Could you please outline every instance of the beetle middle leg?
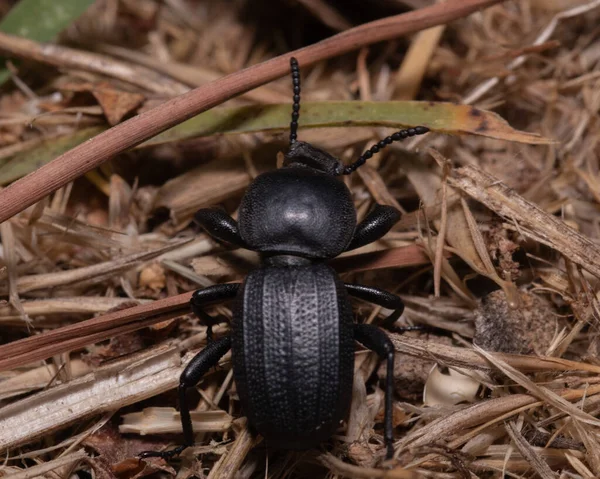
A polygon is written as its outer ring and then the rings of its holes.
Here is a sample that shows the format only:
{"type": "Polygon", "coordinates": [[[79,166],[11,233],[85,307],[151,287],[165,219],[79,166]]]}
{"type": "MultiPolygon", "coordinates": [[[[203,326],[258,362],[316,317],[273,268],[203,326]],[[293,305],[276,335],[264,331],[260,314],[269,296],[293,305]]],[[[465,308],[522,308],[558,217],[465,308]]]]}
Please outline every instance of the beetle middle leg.
{"type": "Polygon", "coordinates": [[[195,315],[206,323],[207,327],[207,338],[210,344],[213,338],[212,327],[217,321],[211,316],[204,311],[204,307],[211,303],[233,299],[238,293],[241,283],[229,283],[227,284],[221,284],[210,286],[194,292],[190,301],[191,308],[195,315]]]}
{"type": "Polygon", "coordinates": [[[180,454],[184,450],[194,444],[194,435],[189,405],[187,399],[187,390],[195,386],[212,367],[216,366],[219,361],[231,348],[231,336],[226,336],[210,343],[192,359],[186,367],[181,375],[178,390],[180,414],[184,438],[184,444],[168,451],[145,451],[139,454],[139,458],[158,457],[168,459],[180,454]]]}
{"type": "Polygon", "coordinates": [[[369,324],[354,324],[354,339],[362,344],[367,348],[377,353],[381,358],[386,360],[387,370],[386,374],[385,393],[384,428],[384,436],[385,444],[387,449],[386,458],[391,459],[394,453],[393,444],[393,386],[394,356],[395,352],[393,343],[383,331],[376,326],[369,324]]]}
{"type": "Polygon", "coordinates": [[[349,283],[345,283],[348,294],[352,296],[388,309],[392,309],[394,311],[381,322],[380,326],[386,329],[401,332],[413,329],[412,327],[404,328],[395,328],[394,324],[400,317],[404,310],[404,305],[401,299],[396,295],[381,289],[366,286],[358,284],[349,283]]]}

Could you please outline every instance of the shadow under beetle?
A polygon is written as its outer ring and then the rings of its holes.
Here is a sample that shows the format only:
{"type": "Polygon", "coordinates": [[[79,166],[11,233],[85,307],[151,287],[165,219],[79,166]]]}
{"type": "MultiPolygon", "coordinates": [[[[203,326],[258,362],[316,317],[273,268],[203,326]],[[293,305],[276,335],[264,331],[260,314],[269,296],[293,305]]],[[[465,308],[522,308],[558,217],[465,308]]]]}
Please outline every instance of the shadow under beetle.
{"type": "Polygon", "coordinates": [[[243,283],[215,285],[196,291],[191,300],[192,311],[208,325],[208,346],[192,359],[181,375],[178,392],[184,444],[170,451],[146,451],[141,456],[171,458],[194,444],[194,434],[186,394],[231,348],[234,377],[242,408],[252,428],[263,435],[269,445],[289,449],[309,449],[330,438],[348,413],[352,392],[355,340],[387,361],[384,435],[388,459],[393,453],[392,401],[394,350],[392,342],[382,330],[374,325],[353,323],[349,295],[394,310],[383,325],[392,325],[400,316],[404,307],[399,297],[380,289],[342,282],[326,261],[346,251],[361,247],[382,237],[401,217],[396,208],[377,204],[362,222],[357,224],[355,208],[348,187],[335,176],[350,174],[381,149],[393,142],[429,131],[426,127],[411,128],[394,133],[370,148],[353,164],[346,166],[328,153],[297,139],[300,104],[300,76],[296,58],[290,58],[294,94],[289,148],[282,168],[259,175],[250,185],[242,200],[239,212],[239,224],[222,210],[213,208],[203,209],[196,214],[195,220],[217,241],[260,252],[261,266],[249,274],[243,283]],[[209,304],[227,300],[235,300],[230,334],[217,340],[212,340],[212,326],[217,322],[202,309],[209,304]]]}

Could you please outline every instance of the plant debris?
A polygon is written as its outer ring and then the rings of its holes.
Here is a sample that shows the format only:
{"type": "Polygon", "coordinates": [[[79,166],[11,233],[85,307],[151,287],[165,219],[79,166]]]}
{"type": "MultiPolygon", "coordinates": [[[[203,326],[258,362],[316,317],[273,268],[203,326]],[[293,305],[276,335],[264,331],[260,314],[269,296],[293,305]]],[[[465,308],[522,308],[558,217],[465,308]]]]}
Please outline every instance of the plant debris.
{"type": "MultiPolygon", "coordinates": [[[[0,309],[0,477],[133,477],[284,478],[321,477],[408,478],[599,477],[600,387],[600,210],[598,34],[600,0],[463,0],[454,2],[301,0],[297,2],[180,0],[104,0],[72,2],[62,18],[55,10],[30,14],[39,0],[0,1],[0,52],[6,59],[0,76],[0,309]],[[207,342],[206,325],[190,313],[188,302],[194,289],[243,279],[260,261],[255,253],[217,244],[195,226],[192,215],[201,207],[219,205],[235,218],[243,192],[258,173],[274,169],[287,146],[291,93],[289,56],[298,57],[304,84],[300,136],[348,163],[373,144],[402,126],[426,125],[432,132],[386,149],[346,180],[361,220],[377,201],[402,210],[402,220],[381,240],[330,261],[342,279],[398,293],[407,306],[396,327],[421,325],[424,331],[390,335],[397,352],[394,375],[394,458],[386,462],[382,427],[385,368],[374,355],[357,347],[351,411],[343,426],[317,451],[279,451],[249,429],[239,404],[229,354],[189,393],[197,443],[173,461],[136,458],[141,451],[170,449],[182,440],[176,390],[182,369],[207,342]]],[[[218,338],[230,331],[231,304],[218,304],[206,311],[219,320],[213,332],[218,338]]],[[[391,311],[356,301],[356,321],[377,324],[391,311]]]]}

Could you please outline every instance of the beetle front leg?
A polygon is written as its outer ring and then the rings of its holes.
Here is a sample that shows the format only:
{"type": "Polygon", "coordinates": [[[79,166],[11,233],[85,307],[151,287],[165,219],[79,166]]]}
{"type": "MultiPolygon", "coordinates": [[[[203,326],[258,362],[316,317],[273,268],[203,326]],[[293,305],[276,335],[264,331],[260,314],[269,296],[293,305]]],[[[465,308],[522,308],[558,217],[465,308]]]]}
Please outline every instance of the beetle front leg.
{"type": "Polygon", "coordinates": [[[220,242],[248,249],[248,246],[240,235],[237,222],[223,210],[219,208],[206,208],[200,210],[195,214],[194,219],[211,237],[220,242]]]}
{"type": "Polygon", "coordinates": [[[166,460],[178,455],[188,447],[194,446],[194,435],[189,405],[187,399],[187,389],[195,387],[205,374],[213,367],[217,365],[219,361],[231,348],[231,337],[227,336],[212,342],[195,356],[186,367],[181,375],[178,390],[180,409],[180,415],[184,439],[184,444],[179,446],[172,450],[166,451],[145,451],[139,454],[139,458],[160,457],[166,460]]]}
{"type": "Polygon", "coordinates": [[[233,299],[238,293],[241,283],[230,283],[228,284],[221,284],[208,287],[194,292],[190,301],[191,308],[195,315],[206,323],[207,327],[207,335],[209,344],[213,339],[212,329],[213,325],[217,323],[215,319],[204,311],[204,307],[211,303],[233,299]]]}
{"type": "Polygon", "coordinates": [[[384,439],[387,450],[386,459],[391,459],[394,453],[393,442],[393,383],[394,361],[395,350],[392,342],[384,332],[379,328],[373,325],[367,324],[354,324],[354,339],[362,344],[367,348],[377,353],[383,359],[387,360],[387,367],[385,389],[384,431],[384,439]]]}
{"type": "Polygon", "coordinates": [[[352,250],[363,246],[378,240],[386,234],[400,218],[400,212],[394,207],[386,205],[375,204],[374,208],[370,212],[362,222],[358,224],[355,230],[354,235],[346,251],[352,250]]]}

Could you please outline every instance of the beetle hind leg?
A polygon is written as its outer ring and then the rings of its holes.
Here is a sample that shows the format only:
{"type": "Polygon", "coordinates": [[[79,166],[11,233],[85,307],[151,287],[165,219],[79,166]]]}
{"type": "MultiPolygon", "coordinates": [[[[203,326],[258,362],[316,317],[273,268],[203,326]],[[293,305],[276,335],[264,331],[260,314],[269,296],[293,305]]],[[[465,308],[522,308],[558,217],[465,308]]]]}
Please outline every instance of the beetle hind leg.
{"type": "Polygon", "coordinates": [[[180,410],[180,416],[185,443],[169,451],[146,451],[142,452],[137,456],[141,459],[151,457],[160,457],[166,460],[178,455],[188,447],[194,446],[194,435],[190,411],[190,407],[187,398],[187,389],[195,387],[202,378],[212,367],[216,366],[219,361],[231,348],[231,336],[226,336],[210,343],[192,359],[186,367],[181,375],[178,390],[180,410]]]}
{"type": "Polygon", "coordinates": [[[377,353],[381,358],[386,360],[387,369],[386,373],[385,392],[384,429],[384,439],[387,451],[386,454],[386,459],[391,459],[394,453],[393,440],[393,384],[394,360],[395,350],[392,342],[384,332],[379,328],[370,324],[354,324],[354,339],[362,344],[367,348],[377,353]]]}

